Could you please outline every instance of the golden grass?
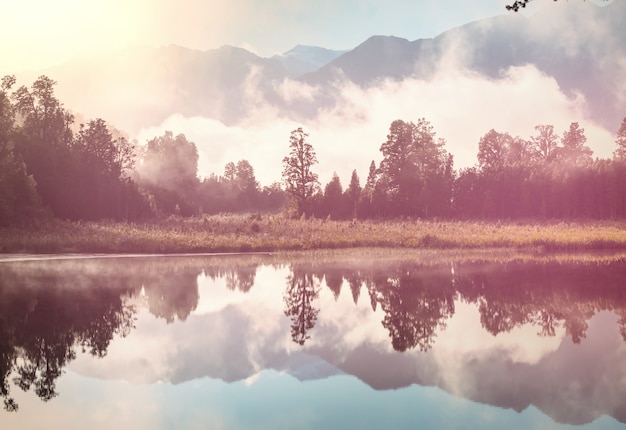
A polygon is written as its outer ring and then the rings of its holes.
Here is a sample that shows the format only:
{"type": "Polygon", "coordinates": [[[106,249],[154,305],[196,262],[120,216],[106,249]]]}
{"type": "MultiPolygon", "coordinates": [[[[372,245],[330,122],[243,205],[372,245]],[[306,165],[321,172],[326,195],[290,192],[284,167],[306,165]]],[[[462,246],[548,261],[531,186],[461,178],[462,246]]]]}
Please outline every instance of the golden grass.
{"type": "Polygon", "coordinates": [[[466,221],[399,220],[391,221],[338,221],[311,219],[305,220],[288,219],[281,216],[237,215],[220,215],[186,219],[170,219],[159,222],[142,224],[99,222],[74,222],[52,221],[28,227],[13,227],[0,229],[0,253],[197,253],[275,251],[362,248],[465,249],[507,248],[511,249],[559,251],[604,250],[626,250],[626,222],[525,222],[498,223],[466,221]]]}

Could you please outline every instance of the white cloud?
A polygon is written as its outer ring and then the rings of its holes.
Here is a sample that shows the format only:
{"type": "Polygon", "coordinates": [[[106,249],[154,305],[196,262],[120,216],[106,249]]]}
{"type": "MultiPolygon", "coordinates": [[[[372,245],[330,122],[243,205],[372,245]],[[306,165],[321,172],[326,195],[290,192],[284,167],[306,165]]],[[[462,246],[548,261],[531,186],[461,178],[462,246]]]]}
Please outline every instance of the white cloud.
{"type": "MultiPolygon", "coordinates": [[[[537,124],[552,124],[560,135],[575,120],[585,129],[589,145],[597,157],[610,157],[614,147],[612,134],[589,119],[585,99],[579,94],[572,98],[563,93],[554,79],[540,72],[533,66],[514,67],[505,71],[500,79],[492,79],[466,71],[460,71],[456,65],[448,67],[444,64],[432,80],[406,79],[400,82],[388,80],[373,88],[363,89],[350,83],[338,84],[339,97],[335,106],[321,110],[302,124],[290,111],[278,111],[254,87],[255,75],[251,74],[245,100],[252,108],[248,118],[233,126],[208,118],[187,118],[177,114],[170,117],[160,126],[142,130],[138,136],[140,143],[167,130],[184,134],[197,144],[200,156],[199,175],[221,174],[226,163],[246,158],[253,166],[258,179],[264,186],[281,179],[281,161],[288,151],[289,133],[300,125],[310,134],[309,140],[317,152],[319,163],[315,168],[323,185],[331,179],[333,171],[338,173],[345,187],[354,168],[364,183],[370,162],[382,160],[379,147],[385,141],[390,123],[394,120],[417,121],[421,116],[430,121],[438,136],[447,140],[446,149],[455,156],[455,168],[475,165],[479,139],[492,128],[524,138],[534,135],[537,124]]],[[[308,99],[319,90],[306,84],[286,80],[281,86],[283,97],[288,101],[296,97],[308,99]]]]}

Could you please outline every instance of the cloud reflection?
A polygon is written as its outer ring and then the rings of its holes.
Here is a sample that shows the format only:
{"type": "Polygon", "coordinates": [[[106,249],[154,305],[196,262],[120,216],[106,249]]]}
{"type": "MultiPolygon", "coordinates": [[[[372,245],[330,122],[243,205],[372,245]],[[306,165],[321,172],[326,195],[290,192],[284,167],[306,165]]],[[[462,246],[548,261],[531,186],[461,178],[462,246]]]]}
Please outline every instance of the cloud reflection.
{"type": "MultiPolygon", "coordinates": [[[[343,374],[353,375],[379,391],[413,385],[436,386],[452,394],[478,402],[521,411],[533,404],[557,421],[578,424],[590,422],[605,413],[625,422],[622,401],[626,387],[616,382],[626,380],[626,343],[622,336],[626,306],[626,294],[622,289],[623,259],[586,263],[512,260],[503,265],[490,262],[455,260],[443,263],[412,259],[344,260],[319,258],[316,263],[293,261],[287,265],[271,256],[232,258],[189,258],[114,260],[14,262],[0,264],[2,304],[12,312],[2,312],[0,330],[18,335],[3,336],[2,359],[10,372],[14,363],[37,363],[37,357],[23,353],[31,351],[34,339],[54,351],[60,344],[71,354],[58,364],[82,375],[137,384],[171,383],[176,385],[209,377],[229,382],[253,382],[269,369],[305,380],[318,380],[343,374]],[[293,314],[284,315],[300,279],[315,293],[303,302],[317,312],[293,334],[293,314]],[[90,316],[99,319],[97,308],[114,304],[126,310],[135,328],[120,333],[121,321],[104,316],[109,332],[91,328],[90,316]],[[66,316],[71,331],[59,320],[51,333],[36,325],[24,332],[24,313],[34,323],[53,307],[66,316]],[[100,345],[97,360],[76,352],[79,345],[100,345]],[[79,303],[80,313],[70,311],[79,303]],[[62,344],[58,335],[68,336],[62,344]],[[17,304],[30,303],[25,309],[17,304]]],[[[41,379],[59,377],[40,371],[41,379]]],[[[13,390],[5,372],[5,389],[13,390]]]]}

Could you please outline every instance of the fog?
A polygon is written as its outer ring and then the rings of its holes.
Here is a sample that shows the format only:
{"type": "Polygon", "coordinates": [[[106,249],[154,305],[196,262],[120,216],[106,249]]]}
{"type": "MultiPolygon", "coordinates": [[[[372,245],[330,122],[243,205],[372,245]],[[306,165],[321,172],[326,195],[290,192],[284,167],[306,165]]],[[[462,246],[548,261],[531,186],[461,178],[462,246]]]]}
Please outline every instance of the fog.
{"type": "MultiPolygon", "coordinates": [[[[534,66],[512,67],[504,72],[502,78],[493,79],[444,64],[432,80],[410,78],[400,81],[385,80],[377,86],[364,89],[347,82],[336,84],[339,96],[335,106],[320,110],[306,121],[299,121],[296,115],[275,108],[257,92],[247,91],[246,98],[256,106],[244,120],[233,126],[214,119],[173,114],[158,126],[141,129],[137,137],[141,143],[168,130],[184,134],[197,145],[199,154],[199,176],[204,177],[212,173],[221,174],[226,163],[243,159],[250,161],[260,182],[265,185],[281,179],[282,159],[288,153],[289,135],[292,130],[301,126],[309,133],[309,141],[315,148],[320,163],[315,167],[322,184],[328,183],[334,171],[339,174],[343,185],[347,186],[351,172],[355,168],[364,184],[370,162],[375,159],[377,166],[381,159],[380,146],[385,141],[389,126],[393,120],[417,121],[422,116],[431,122],[438,137],[445,139],[446,149],[454,155],[455,169],[475,165],[479,139],[492,128],[528,139],[535,134],[534,126],[541,124],[553,124],[559,136],[575,121],[583,127],[595,157],[610,158],[614,147],[614,134],[590,120],[585,99],[580,93],[570,98],[562,92],[554,79],[541,73],[534,66]]],[[[283,100],[312,99],[321,90],[295,81],[285,81],[279,86],[283,100]]]]}

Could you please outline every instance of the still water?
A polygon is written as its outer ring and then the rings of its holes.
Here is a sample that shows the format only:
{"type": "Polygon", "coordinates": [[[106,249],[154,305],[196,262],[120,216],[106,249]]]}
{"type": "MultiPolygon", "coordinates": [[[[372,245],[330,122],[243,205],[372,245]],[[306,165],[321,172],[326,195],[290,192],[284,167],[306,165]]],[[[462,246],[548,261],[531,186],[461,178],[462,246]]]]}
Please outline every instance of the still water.
{"type": "Polygon", "coordinates": [[[280,256],[264,255],[228,256],[159,256],[31,258],[4,256],[0,263],[0,395],[5,410],[0,412],[0,429],[122,429],[359,429],[405,428],[468,429],[626,428],[626,258],[622,256],[519,256],[470,255],[390,251],[361,251],[280,256]]]}

